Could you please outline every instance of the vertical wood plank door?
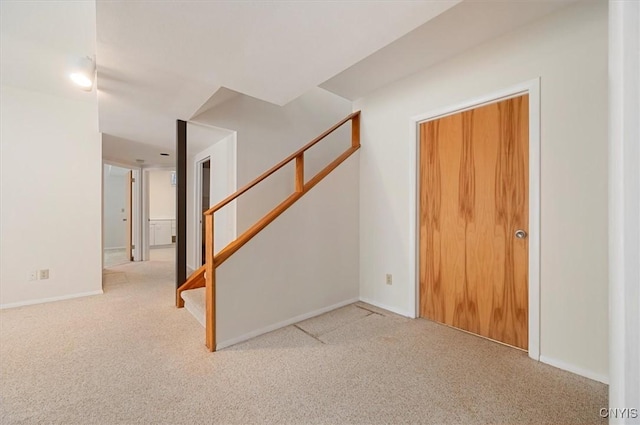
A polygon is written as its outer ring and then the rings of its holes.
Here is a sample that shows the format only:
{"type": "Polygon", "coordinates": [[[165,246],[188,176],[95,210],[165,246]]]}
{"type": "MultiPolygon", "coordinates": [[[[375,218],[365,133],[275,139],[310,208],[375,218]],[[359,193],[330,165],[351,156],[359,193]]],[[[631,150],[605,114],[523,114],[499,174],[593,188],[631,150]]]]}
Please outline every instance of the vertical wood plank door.
{"type": "Polygon", "coordinates": [[[526,350],[528,346],[528,237],[516,238],[516,230],[528,232],[529,126],[528,95],[522,95],[420,124],[420,215],[419,238],[420,316],[526,350]]]}

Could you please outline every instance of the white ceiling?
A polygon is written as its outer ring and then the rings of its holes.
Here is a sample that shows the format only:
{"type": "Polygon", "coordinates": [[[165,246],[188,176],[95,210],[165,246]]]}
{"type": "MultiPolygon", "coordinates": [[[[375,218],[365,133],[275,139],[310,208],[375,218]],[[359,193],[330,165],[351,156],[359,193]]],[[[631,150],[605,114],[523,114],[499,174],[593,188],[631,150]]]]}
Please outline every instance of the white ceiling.
{"type": "MultiPolygon", "coordinates": [[[[117,137],[103,132],[102,139],[102,155],[105,160],[117,163],[147,166],[175,166],[175,151],[174,147],[168,148],[134,141],[117,137]],[[169,156],[160,155],[166,152],[169,156]],[[142,164],[137,160],[143,160],[142,164]]],[[[215,127],[190,122],[188,125],[188,149],[187,154],[191,156],[202,151],[231,134],[233,132],[215,127]]]]}
{"type": "Polygon", "coordinates": [[[459,0],[442,1],[212,1],[208,2],[184,1],[159,2],[137,1],[97,1],[97,53],[100,125],[101,131],[117,137],[171,149],[175,142],[175,119],[190,119],[222,87],[280,105],[285,104],[456,4],[459,0]]]}
{"type": "Polygon", "coordinates": [[[429,21],[418,28],[383,48],[322,84],[321,87],[351,100],[356,100],[379,88],[447,59],[483,42],[504,34],[576,1],[576,0],[530,1],[521,0],[501,1],[466,0],[429,21]]]}
{"type": "MultiPolygon", "coordinates": [[[[160,157],[160,151],[174,153],[176,119],[188,119],[238,95],[246,95],[283,105],[318,85],[348,99],[356,99],[376,89],[565,6],[574,0],[539,1],[509,0],[489,2],[481,0],[403,1],[202,1],[175,0],[164,2],[136,1],[18,1],[2,0],[0,4],[1,28],[1,83],[87,101],[95,101],[96,92],[82,92],[72,85],[68,78],[68,58],[97,55],[99,126],[102,133],[105,158],[132,163],[141,158],[149,165],[172,165],[175,157],[160,157]]],[[[226,137],[228,131],[209,129],[206,137],[194,136],[192,149],[201,149],[198,141],[226,137]]]]}
{"type": "Polygon", "coordinates": [[[102,155],[103,159],[116,163],[134,165],[139,164],[143,166],[175,166],[175,153],[174,149],[164,149],[160,147],[120,138],[109,134],[103,133],[102,138],[102,155]],[[167,153],[171,156],[161,156],[160,153],[167,153]],[[142,160],[142,163],[138,163],[137,160],[142,160]]]}

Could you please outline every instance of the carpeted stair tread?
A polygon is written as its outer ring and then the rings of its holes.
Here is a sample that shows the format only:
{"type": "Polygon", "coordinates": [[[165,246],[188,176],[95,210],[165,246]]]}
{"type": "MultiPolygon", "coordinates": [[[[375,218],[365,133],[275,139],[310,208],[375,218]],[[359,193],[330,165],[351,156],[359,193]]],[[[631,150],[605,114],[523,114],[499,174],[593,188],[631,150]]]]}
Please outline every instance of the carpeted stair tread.
{"type": "Polygon", "coordinates": [[[180,294],[185,303],[185,307],[198,321],[202,326],[205,326],[206,298],[205,290],[206,290],[203,286],[202,288],[198,288],[184,291],[180,294]]]}

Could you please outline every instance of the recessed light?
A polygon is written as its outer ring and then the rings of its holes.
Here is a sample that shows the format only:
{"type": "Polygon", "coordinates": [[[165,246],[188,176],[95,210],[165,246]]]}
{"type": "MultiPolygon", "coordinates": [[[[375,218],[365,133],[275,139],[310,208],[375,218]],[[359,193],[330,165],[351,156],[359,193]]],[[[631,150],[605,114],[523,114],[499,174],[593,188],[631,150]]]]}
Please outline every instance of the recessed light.
{"type": "Polygon", "coordinates": [[[70,68],[70,72],[69,76],[71,80],[83,90],[87,91],[91,91],[94,85],[96,70],[94,59],[87,57],[82,58],[74,58],[69,60],[71,61],[70,68]]]}
{"type": "Polygon", "coordinates": [[[160,153],[161,156],[169,156],[169,154],[167,153],[160,153]]]}
{"type": "Polygon", "coordinates": [[[91,88],[93,84],[89,77],[85,74],[79,73],[71,73],[70,76],[71,80],[76,84],[82,88],[91,88]]]}
{"type": "Polygon", "coordinates": [[[145,161],[142,159],[136,159],[135,161],[140,164],[144,163],[145,161]]]}

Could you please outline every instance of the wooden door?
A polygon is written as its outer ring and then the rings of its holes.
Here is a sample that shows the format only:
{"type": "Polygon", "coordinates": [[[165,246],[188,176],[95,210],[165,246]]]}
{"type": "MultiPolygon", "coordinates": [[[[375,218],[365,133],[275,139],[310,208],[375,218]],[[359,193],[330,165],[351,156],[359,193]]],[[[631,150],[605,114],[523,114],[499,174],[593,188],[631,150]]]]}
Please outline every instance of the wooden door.
{"type": "Polygon", "coordinates": [[[524,232],[528,232],[528,178],[529,174],[528,143],[528,94],[426,122],[420,124],[420,233],[419,238],[420,272],[420,316],[524,349],[528,348],[528,240],[524,232]]]}

